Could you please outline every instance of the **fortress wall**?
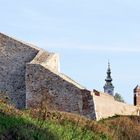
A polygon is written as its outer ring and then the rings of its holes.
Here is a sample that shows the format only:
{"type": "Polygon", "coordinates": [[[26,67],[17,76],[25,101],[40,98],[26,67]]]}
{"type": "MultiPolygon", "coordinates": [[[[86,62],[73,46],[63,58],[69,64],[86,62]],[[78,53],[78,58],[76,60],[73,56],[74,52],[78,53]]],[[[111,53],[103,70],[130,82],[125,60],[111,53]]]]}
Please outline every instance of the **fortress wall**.
{"type": "Polygon", "coordinates": [[[42,64],[44,67],[48,66],[50,68],[54,71],[60,72],[60,66],[59,61],[60,63],[59,56],[57,53],[51,53],[47,60],[47,62],[42,64]]]}
{"type": "Polygon", "coordinates": [[[56,72],[60,71],[59,60],[59,55],[55,53],[50,53],[43,50],[41,50],[33,60],[31,63],[34,64],[39,64],[45,67],[48,67],[54,71],[58,71],[56,72]]]}
{"type": "Polygon", "coordinates": [[[107,95],[106,97],[104,94],[100,93],[100,96],[98,96],[93,93],[93,96],[95,105],[95,109],[97,120],[101,120],[99,119],[110,117],[116,115],[139,115],[139,113],[138,108],[132,105],[130,105],[113,100],[115,99],[111,97],[113,96],[107,95]]]}
{"type": "Polygon", "coordinates": [[[116,114],[121,115],[140,115],[140,107],[127,104],[115,101],[113,97],[107,94],[99,92],[95,90],[91,92],[87,90],[82,86],[73,80],[69,77],[59,72],[59,58],[58,54],[52,53],[47,52],[32,45],[12,38],[1,33],[0,34],[0,92],[3,92],[10,97],[13,103],[19,108],[24,108],[25,106],[30,107],[38,107],[42,104],[51,107],[60,111],[70,112],[78,114],[83,115],[89,118],[98,120],[116,115],[116,114]]]}
{"type": "Polygon", "coordinates": [[[16,107],[20,108],[25,107],[25,98],[26,94],[25,87],[25,73],[26,63],[31,61],[36,55],[39,51],[40,50],[33,46],[29,46],[29,45],[16,40],[12,38],[7,36],[0,33],[0,91],[2,92],[6,92],[11,99],[14,104],[16,104],[16,107]]]}
{"type": "Polygon", "coordinates": [[[50,106],[54,109],[61,111],[71,112],[73,113],[80,114],[92,119],[95,119],[94,105],[93,98],[91,95],[91,92],[85,89],[81,88],[65,79],[61,77],[61,74],[57,73],[51,69],[50,69],[39,64],[27,64],[26,69],[26,91],[27,95],[26,96],[26,101],[27,107],[39,107],[40,103],[42,103],[48,106],[50,106]]]}
{"type": "Polygon", "coordinates": [[[42,50],[39,51],[39,52],[35,57],[30,63],[35,64],[40,64],[45,63],[50,55],[50,53],[46,51],[42,50]]]}

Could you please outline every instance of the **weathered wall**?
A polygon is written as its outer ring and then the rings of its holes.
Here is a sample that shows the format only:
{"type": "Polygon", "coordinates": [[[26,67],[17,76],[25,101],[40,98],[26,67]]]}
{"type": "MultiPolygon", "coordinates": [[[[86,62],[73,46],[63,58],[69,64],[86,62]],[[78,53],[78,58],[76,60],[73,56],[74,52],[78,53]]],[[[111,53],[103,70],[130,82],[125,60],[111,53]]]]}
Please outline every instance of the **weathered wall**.
{"type": "Polygon", "coordinates": [[[94,119],[95,119],[94,106],[93,97],[92,99],[91,92],[87,90],[82,88],[81,86],[81,89],[79,84],[77,87],[76,83],[74,86],[74,81],[72,84],[72,80],[69,79],[69,82],[67,76],[66,80],[61,74],[57,73],[51,69],[48,68],[38,64],[34,64],[30,63],[32,64],[27,64],[26,69],[26,92],[27,96],[26,97],[26,101],[27,107],[35,107],[39,106],[41,101],[47,98],[51,99],[51,105],[53,105],[53,108],[62,111],[70,112],[83,115],[89,118],[94,119]]]}
{"type": "Polygon", "coordinates": [[[35,64],[39,64],[45,67],[48,67],[54,71],[60,72],[59,56],[59,55],[55,53],[50,53],[46,51],[42,50],[37,54],[37,56],[29,63],[35,64]]]}
{"type": "Polygon", "coordinates": [[[108,95],[108,94],[103,93],[99,93],[101,94],[97,96],[97,94],[96,96],[94,92],[93,95],[95,105],[95,109],[96,115],[97,120],[101,120],[100,119],[109,117],[113,116],[117,114],[118,115],[139,115],[139,108],[136,107],[132,105],[130,105],[116,101],[114,100],[113,96],[108,95]]]}
{"type": "Polygon", "coordinates": [[[51,103],[55,109],[62,111],[72,112],[86,116],[89,118],[95,119],[94,107],[93,98],[90,91],[87,90],[73,80],[67,76],[59,72],[59,58],[58,54],[48,52],[26,43],[12,38],[7,36],[3,34],[0,34],[0,73],[0,91],[6,92],[9,96],[14,104],[19,108],[24,108],[27,102],[27,107],[37,107],[42,100],[48,100],[48,98],[53,99],[51,103]]]}
{"type": "Polygon", "coordinates": [[[36,55],[39,51],[38,49],[33,46],[29,46],[29,45],[16,40],[0,33],[0,91],[6,92],[9,96],[14,104],[19,108],[25,107],[25,98],[26,94],[25,87],[25,73],[26,63],[31,61],[36,55]]]}
{"type": "Polygon", "coordinates": [[[47,66],[54,71],[60,72],[60,63],[59,65],[60,60],[59,59],[59,55],[55,53],[50,53],[50,55],[47,60],[46,63],[43,64],[44,67],[48,67],[47,66]]]}
{"type": "Polygon", "coordinates": [[[139,106],[135,106],[129,105],[115,101],[113,97],[107,94],[103,93],[99,93],[98,91],[94,90],[94,92],[90,92],[70,78],[59,71],[59,57],[57,54],[48,52],[26,43],[12,38],[0,33],[0,90],[7,94],[11,99],[13,103],[15,103],[18,108],[22,108],[26,106],[29,107],[36,107],[41,105],[41,103],[46,103],[44,104],[54,108],[55,109],[62,111],[70,112],[83,115],[89,118],[98,120],[102,118],[106,118],[112,116],[116,114],[123,115],[140,115],[140,110],[139,106]],[[51,102],[45,102],[49,100],[51,102]]]}

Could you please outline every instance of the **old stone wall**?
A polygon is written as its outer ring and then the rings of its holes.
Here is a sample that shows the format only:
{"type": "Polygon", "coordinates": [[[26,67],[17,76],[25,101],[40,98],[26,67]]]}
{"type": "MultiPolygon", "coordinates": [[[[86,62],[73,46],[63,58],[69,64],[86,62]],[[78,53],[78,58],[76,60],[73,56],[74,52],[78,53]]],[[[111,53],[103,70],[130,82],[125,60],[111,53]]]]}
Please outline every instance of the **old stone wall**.
{"type": "Polygon", "coordinates": [[[23,42],[0,33],[0,92],[4,93],[10,97],[12,102],[19,108],[30,107],[40,107],[41,105],[49,107],[56,110],[70,112],[82,115],[87,117],[91,119],[95,119],[97,120],[118,114],[119,115],[140,115],[140,110],[139,106],[135,106],[122,103],[115,101],[113,97],[107,94],[96,91],[92,92],[88,90],[64,74],[60,73],[59,62],[59,58],[58,54],[45,51],[34,46],[30,44],[23,42]]]}
{"type": "Polygon", "coordinates": [[[44,67],[48,67],[47,66],[54,71],[60,72],[60,63],[59,65],[60,60],[59,59],[59,55],[55,53],[50,53],[50,55],[47,60],[46,63],[43,64],[44,67]]]}
{"type": "Polygon", "coordinates": [[[115,115],[139,115],[139,108],[132,105],[127,105],[129,104],[119,102],[114,100],[113,96],[107,95],[109,94],[102,93],[100,92],[99,94],[95,94],[93,91],[93,96],[95,105],[96,119],[99,120],[103,118],[107,118],[115,115]]]}
{"type": "Polygon", "coordinates": [[[61,74],[56,72],[57,71],[52,71],[52,69],[50,69],[39,64],[35,64],[31,63],[26,65],[26,103],[27,107],[35,107],[40,106],[42,101],[47,99],[51,100],[49,104],[49,105],[53,106],[53,109],[57,109],[55,110],[70,112],[83,115],[89,118],[94,119],[95,119],[94,105],[93,98],[91,95],[91,92],[85,89],[84,89],[79,85],[77,86],[70,78],[68,82],[68,76],[67,78],[63,78],[61,74]]]}
{"type": "Polygon", "coordinates": [[[53,106],[56,110],[71,112],[83,115],[89,118],[95,119],[94,105],[93,98],[90,91],[87,90],[79,84],[64,74],[60,73],[59,62],[59,58],[58,54],[45,51],[34,46],[30,44],[23,42],[0,33],[0,91],[1,91],[10,97],[12,103],[13,103],[19,108],[24,108],[25,106],[30,107],[35,107],[40,106],[42,102],[46,102],[51,99],[49,105],[53,106]]]}
{"type": "Polygon", "coordinates": [[[30,62],[36,55],[39,51],[36,47],[30,45],[14,39],[5,35],[0,33],[0,91],[5,92],[11,98],[12,102],[13,103],[19,108],[25,107],[25,98],[26,94],[25,85],[25,73],[26,63],[30,62]]]}
{"type": "Polygon", "coordinates": [[[60,72],[59,56],[59,55],[55,53],[51,53],[43,50],[42,49],[30,63],[35,64],[39,64],[45,67],[48,67],[54,71],[60,72]]]}

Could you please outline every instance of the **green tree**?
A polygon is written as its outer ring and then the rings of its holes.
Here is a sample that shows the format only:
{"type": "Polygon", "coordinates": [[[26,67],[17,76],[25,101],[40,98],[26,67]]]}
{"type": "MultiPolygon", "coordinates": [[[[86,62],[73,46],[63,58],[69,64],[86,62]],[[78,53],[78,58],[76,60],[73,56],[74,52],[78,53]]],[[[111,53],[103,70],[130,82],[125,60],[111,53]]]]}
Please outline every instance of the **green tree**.
{"type": "Polygon", "coordinates": [[[124,99],[123,98],[119,93],[115,93],[114,99],[117,101],[125,103],[124,99]]]}

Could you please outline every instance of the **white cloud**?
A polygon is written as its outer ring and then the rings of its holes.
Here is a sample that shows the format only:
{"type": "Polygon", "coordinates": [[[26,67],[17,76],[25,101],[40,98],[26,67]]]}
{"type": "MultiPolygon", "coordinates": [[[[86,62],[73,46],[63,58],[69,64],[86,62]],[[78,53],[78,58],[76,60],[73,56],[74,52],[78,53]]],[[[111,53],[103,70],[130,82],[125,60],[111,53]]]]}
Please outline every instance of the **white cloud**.
{"type": "Polygon", "coordinates": [[[134,46],[128,45],[130,46],[124,45],[118,45],[120,44],[116,45],[83,45],[79,44],[63,43],[58,42],[56,43],[47,43],[47,48],[56,49],[76,49],[86,51],[104,52],[105,52],[122,53],[120,52],[125,53],[140,53],[140,47],[136,46],[134,46]]]}

